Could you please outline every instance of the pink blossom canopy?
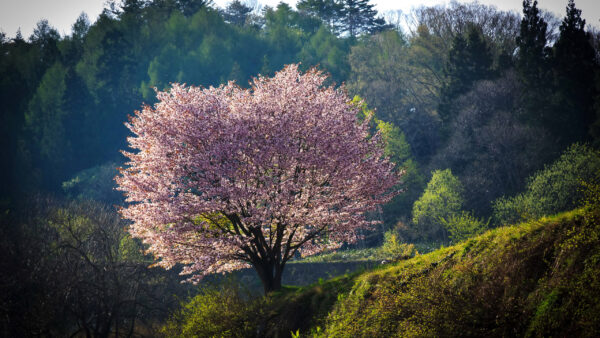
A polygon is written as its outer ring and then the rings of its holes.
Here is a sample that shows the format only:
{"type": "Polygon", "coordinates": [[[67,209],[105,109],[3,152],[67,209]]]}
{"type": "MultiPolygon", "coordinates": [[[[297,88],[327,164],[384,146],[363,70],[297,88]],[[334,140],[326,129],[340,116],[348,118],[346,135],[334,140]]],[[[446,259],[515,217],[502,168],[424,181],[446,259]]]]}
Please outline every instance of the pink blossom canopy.
{"type": "Polygon", "coordinates": [[[196,280],[207,274],[234,270],[253,264],[255,259],[274,259],[284,263],[298,251],[305,256],[357,241],[357,230],[374,224],[364,214],[396,195],[392,190],[399,178],[390,162],[383,155],[383,144],[378,134],[369,138],[368,121],[358,122],[357,117],[358,109],[350,101],[344,90],[323,86],[326,76],[314,69],[302,75],[296,65],[289,65],[272,78],[260,76],[253,80],[251,89],[242,89],[231,82],[216,88],[203,88],[174,84],[169,91],[157,93],[159,102],[153,107],[146,106],[135,114],[126,125],[135,135],[127,139],[134,152],[123,152],[130,160],[116,179],[120,189],[126,193],[128,205],[121,210],[123,216],[133,221],[129,231],[149,245],[148,251],[160,259],[158,265],[168,268],[179,262],[185,265],[184,272],[196,280]]]}

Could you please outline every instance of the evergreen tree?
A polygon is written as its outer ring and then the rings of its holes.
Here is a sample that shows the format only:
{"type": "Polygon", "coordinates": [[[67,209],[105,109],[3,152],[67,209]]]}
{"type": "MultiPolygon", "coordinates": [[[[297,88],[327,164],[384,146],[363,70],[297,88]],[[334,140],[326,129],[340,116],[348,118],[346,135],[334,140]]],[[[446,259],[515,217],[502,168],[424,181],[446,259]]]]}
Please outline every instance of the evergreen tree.
{"type": "Polygon", "coordinates": [[[212,4],[212,0],[176,0],[177,5],[180,11],[186,16],[191,16],[193,15],[201,9],[205,7],[209,6],[212,4]]]}
{"type": "Polygon", "coordinates": [[[390,25],[386,24],[384,19],[375,17],[377,16],[377,11],[373,9],[374,5],[369,3],[369,0],[342,0],[341,2],[340,17],[342,32],[346,32],[353,38],[363,33],[375,33],[390,28],[390,25]]]}
{"type": "Polygon", "coordinates": [[[24,41],[20,27],[19,27],[17,31],[14,39],[12,39],[16,42],[22,42],[24,41]]]}
{"type": "Polygon", "coordinates": [[[48,20],[43,19],[37,23],[32,34],[29,39],[31,43],[39,49],[40,53],[41,65],[48,67],[51,67],[60,55],[57,44],[60,39],[60,35],[57,30],[52,27],[48,22],[48,20]]]}
{"type": "Polygon", "coordinates": [[[264,31],[267,42],[270,47],[267,66],[264,70],[274,71],[281,68],[286,64],[293,62],[296,56],[301,50],[305,36],[299,26],[300,20],[298,12],[294,11],[288,4],[281,2],[275,9],[269,8],[265,11],[265,20],[266,22],[264,31]]]}
{"type": "Polygon", "coordinates": [[[124,0],[122,3],[121,7],[122,13],[119,14],[121,14],[140,15],[143,8],[147,5],[149,1],[143,0],[124,0]]]}
{"type": "Polygon", "coordinates": [[[560,27],[560,36],[553,48],[553,70],[555,90],[553,101],[554,106],[553,113],[552,129],[557,132],[561,132],[564,145],[587,139],[588,129],[594,120],[594,97],[596,93],[594,76],[598,68],[594,47],[591,45],[592,37],[590,33],[585,31],[585,21],[581,17],[581,10],[577,9],[573,0],[569,0],[566,10],[566,15],[560,27]]]}
{"type": "Polygon", "coordinates": [[[349,71],[348,56],[348,45],[344,40],[337,38],[326,26],[321,26],[321,28],[304,43],[301,50],[298,55],[298,59],[302,62],[302,66],[306,68],[316,66],[330,73],[333,81],[337,83],[342,83],[347,77],[349,71]]]}
{"type": "Polygon", "coordinates": [[[64,108],[64,97],[66,89],[65,78],[66,70],[62,64],[56,62],[44,75],[33,97],[29,103],[27,112],[25,114],[25,124],[29,142],[28,146],[33,156],[34,165],[41,170],[42,182],[46,184],[46,188],[51,188],[52,184],[60,182],[67,177],[61,177],[65,163],[71,159],[71,146],[65,136],[66,132],[64,122],[68,113],[64,108]]]}
{"type": "Polygon", "coordinates": [[[62,60],[63,64],[69,67],[74,67],[81,57],[83,52],[83,48],[84,38],[90,26],[90,23],[87,15],[83,11],[72,26],[72,32],[71,36],[68,36],[59,43],[59,48],[61,52],[62,60]]]}
{"type": "Polygon", "coordinates": [[[453,41],[444,70],[447,81],[441,91],[441,100],[439,108],[439,114],[446,127],[450,123],[454,116],[452,103],[458,96],[467,92],[475,81],[492,78],[493,74],[492,66],[493,60],[491,49],[482,33],[480,29],[475,26],[471,26],[465,36],[457,35],[453,41]]]}
{"type": "Polygon", "coordinates": [[[337,32],[340,27],[340,17],[341,11],[343,7],[342,3],[335,0],[300,0],[296,5],[297,9],[300,11],[319,18],[326,23],[332,32],[337,32]]]}
{"type": "Polygon", "coordinates": [[[2,161],[0,168],[0,206],[26,191],[23,180],[31,175],[24,175],[25,169],[22,164],[28,160],[28,154],[20,149],[22,139],[21,135],[24,119],[24,112],[27,108],[27,104],[38,85],[41,71],[39,51],[35,46],[26,42],[18,29],[15,39],[0,42],[0,103],[0,153],[2,161]]]}
{"type": "Polygon", "coordinates": [[[82,42],[90,27],[90,23],[88,15],[85,13],[83,11],[72,26],[72,38],[78,40],[82,42]]]}
{"type": "Polygon", "coordinates": [[[550,50],[546,45],[547,24],[542,17],[537,5],[537,0],[523,0],[523,18],[521,22],[520,33],[516,40],[518,49],[517,59],[515,65],[520,78],[526,90],[523,93],[522,99],[525,110],[525,119],[531,122],[543,119],[549,108],[547,100],[551,92],[547,86],[550,81],[550,77],[549,58],[550,50]]]}
{"type": "Polygon", "coordinates": [[[246,22],[248,15],[252,12],[252,8],[243,4],[240,0],[235,0],[230,3],[226,7],[222,14],[225,21],[238,26],[243,26],[246,22]]]}

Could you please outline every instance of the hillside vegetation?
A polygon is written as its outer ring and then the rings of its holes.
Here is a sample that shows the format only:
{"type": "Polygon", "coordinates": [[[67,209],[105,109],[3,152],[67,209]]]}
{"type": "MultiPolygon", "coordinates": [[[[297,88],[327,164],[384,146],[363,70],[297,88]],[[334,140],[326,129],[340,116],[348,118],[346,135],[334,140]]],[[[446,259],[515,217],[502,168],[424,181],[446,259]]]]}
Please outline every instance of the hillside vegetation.
{"type": "MultiPolygon", "coordinates": [[[[46,19],[39,20],[30,36],[0,32],[0,260],[0,337],[153,337],[161,335],[205,337],[374,336],[600,336],[598,326],[598,209],[600,188],[600,32],[572,0],[562,0],[565,10],[557,16],[544,9],[546,1],[524,0],[520,11],[504,11],[493,5],[498,1],[457,1],[413,7],[409,12],[377,12],[376,0],[303,0],[266,7],[258,0],[107,0],[100,16],[74,18],[71,32],[61,33],[46,19]],[[155,109],[184,84],[200,91],[227,86],[238,93],[248,89],[256,99],[256,110],[228,104],[200,107],[200,95],[162,114],[147,114],[142,122],[153,142],[132,142],[132,123],[142,112],[155,109]],[[295,91],[299,81],[279,82],[268,97],[259,95],[254,79],[269,79],[285,67],[296,68],[303,74],[319,71],[329,75],[319,90],[332,86],[345,94],[347,117],[334,119],[333,102],[295,91]],[[384,161],[388,157],[400,179],[389,191],[396,196],[367,213],[359,206],[345,211],[335,202],[322,202],[332,196],[357,205],[355,183],[366,180],[365,188],[381,185],[389,171],[361,170],[367,161],[384,161]],[[164,230],[169,243],[159,246],[142,241],[123,211],[132,209],[149,229],[164,230]],[[260,244],[268,261],[248,268],[243,246],[260,244]],[[368,122],[360,139],[334,147],[332,141],[351,135],[359,122],[368,122]],[[208,274],[197,286],[182,283],[181,271],[208,274]],[[115,189],[124,172],[130,172],[139,189],[115,189]],[[302,233],[317,236],[307,241],[260,240],[275,235],[298,236],[302,233]],[[384,148],[358,157],[352,149],[380,142],[384,148]],[[139,173],[128,154],[149,161],[139,173]],[[355,227],[363,216],[378,223],[368,229],[355,227]],[[176,252],[169,263],[159,257],[166,251],[176,252]],[[236,191],[225,196],[208,197],[225,191],[227,185],[236,191]],[[331,183],[340,173],[354,178],[331,183]],[[338,249],[316,254],[315,246],[331,248],[338,249]],[[179,233],[189,234],[189,241],[175,240],[179,233]],[[134,144],[149,146],[157,153],[143,151],[134,144]],[[340,217],[352,217],[352,222],[333,221],[340,217]],[[198,246],[201,237],[213,244],[198,246]],[[241,268],[225,275],[214,272],[241,268]],[[293,116],[291,107],[304,107],[293,116]],[[275,271],[272,282],[263,276],[275,271]],[[272,116],[284,118],[274,126],[272,116]],[[154,204],[149,210],[137,202],[154,204]]],[[[219,88],[221,102],[233,102],[242,96],[219,88]]]]}
{"type": "Polygon", "coordinates": [[[265,299],[250,301],[243,299],[236,290],[203,292],[172,319],[164,332],[169,335],[196,336],[224,335],[229,336],[263,335],[277,337],[294,335],[356,337],[423,336],[597,336],[600,332],[600,237],[600,210],[589,207],[517,225],[498,228],[456,245],[383,266],[370,271],[340,277],[303,288],[288,288],[265,299]],[[236,319],[232,322],[225,307],[210,306],[215,303],[229,304],[233,301],[237,306],[236,319]],[[210,331],[198,317],[213,318],[210,331]]]}

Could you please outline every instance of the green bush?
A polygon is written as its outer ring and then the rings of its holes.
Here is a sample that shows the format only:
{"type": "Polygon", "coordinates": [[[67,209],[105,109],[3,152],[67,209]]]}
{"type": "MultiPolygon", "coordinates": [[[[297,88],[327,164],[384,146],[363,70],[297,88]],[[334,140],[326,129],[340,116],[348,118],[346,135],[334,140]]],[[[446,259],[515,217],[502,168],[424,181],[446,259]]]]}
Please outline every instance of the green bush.
{"type": "Polygon", "coordinates": [[[351,291],[338,295],[338,300],[328,315],[322,333],[314,335],[320,337],[526,337],[597,337],[600,333],[600,237],[599,208],[591,209],[580,209],[553,217],[510,227],[498,228],[464,242],[361,274],[356,277],[351,291]]]}
{"type": "Polygon", "coordinates": [[[243,337],[254,336],[259,321],[254,317],[259,315],[254,307],[257,303],[244,296],[239,287],[232,281],[220,286],[204,286],[197,295],[191,301],[182,304],[182,308],[170,318],[161,331],[166,337],[243,337]]]}
{"type": "Polygon", "coordinates": [[[526,191],[513,197],[504,197],[497,200],[493,203],[494,215],[494,222],[498,225],[516,223],[523,220],[528,220],[550,215],[569,210],[582,205],[584,194],[584,182],[591,183],[597,179],[597,174],[600,170],[600,152],[585,145],[575,144],[566,150],[556,162],[536,173],[528,179],[526,191]]]}
{"type": "Polygon", "coordinates": [[[416,227],[417,232],[424,238],[430,240],[441,239],[445,239],[446,235],[443,225],[439,219],[445,219],[460,212],[464,202],[463,195],[463,187],[461,183],[452,173],[450,169],[445,170],[437,170],[432,173],[432,177],[427,186],[422,196],[414,203],[412,213],[412,221],[416,227]]]}
{"type": "Polygon", "coordinates": [[[489,223],[489,219],[485,221],[474,216],[472,213],[464,211],[458,214],[453,214],[445,218],[441,218],[440,221],[449,234],[449,237],[453,243],[457,243],[480,234],[487,230],[489,223]]]}
{"type": "Polygon", "coordinates": [[[62,190],[71,198],[81,200],[93,200],[103,202],[109,204],[113,204],[121,202],[123,198],[123,193],[119,191],[115,190],[116,185],[114,179],[118,172],[116,163],[109,162],[104,164],[83,170],[79,172],[69,180],[62,183],[62,190]]]}
{"type": "MultiPolygon", "coordinates": [[[[417,200],[425,185],[425,179],[420,170],[417,161],[414,160],[411,147],[407,141],[405,135],[400,129],[392,123],[383,121],[374,116],[371,122],[372,133],[379,132],[385,144],[384,155],[389,157],[390,161],[396,164],[396,171],[403,171],[402,181],[397,188],[404,191],[395,197],[388,203],[383,206],[383,220],[386,226],[391,226],[397,222],[400,218],[409,217],[413,203],[417,200]]],[[[356,106],[360,108],[359,118],[363,119],[367,116],[375,115],[374,111],[369,109],[360,96],[355,96],[352,101],[356,106]]]]}
{"type": "Polygon", "coordinates": [[[398,235],[392,230],[388,230],[384,235],[384,242],[380,250],[384,254],[386,258],[395,259],[407,258],[412,257],[416,253],[414,244],[409,244],[400,242],[398,235]]]}

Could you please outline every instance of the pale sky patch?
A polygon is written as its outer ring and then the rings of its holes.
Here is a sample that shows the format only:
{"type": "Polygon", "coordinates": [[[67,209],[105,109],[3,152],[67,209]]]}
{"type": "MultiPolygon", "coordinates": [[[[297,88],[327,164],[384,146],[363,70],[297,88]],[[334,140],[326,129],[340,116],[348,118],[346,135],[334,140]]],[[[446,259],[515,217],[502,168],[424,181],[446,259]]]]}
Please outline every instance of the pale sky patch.
{"type": "MultiPolygon", "coordinates": [[[[102,11],[106,0],[0,0],[0,31],[13,38],[20,27],[24,38],[29,38],[37,22],[42,19],[47,19],[52,26],[56,28],[61,35],[71,34],[71,27],[81,12],[85,12],[93,23],[102,11]]],[[[412,8],[424,5],[428,6],[449,3],[449,1],[437,0],[372,0],[378,11],[401,10],[405,13],[409,12],[412,8]]],[[[600,0],[576,0],[577,8],[582,9],[582,16],[590,24],[600,28],[600,0]]],[[[522,0],[480,0],[480,4],[493,5],[502,10],[511,10],[521,12],[522,0]]],[[[553,12],[559,17],[564,17],[567,0],[539,0],[539,7],[553,12]]],[[[259,0],[263,5],[276,6],[279,0],[259,0]]],[[[215,4],[224,7],[230,0],[215,0],[215,4]]],[[[297,0],[284,0],[293,7],[297,0]]]]}

